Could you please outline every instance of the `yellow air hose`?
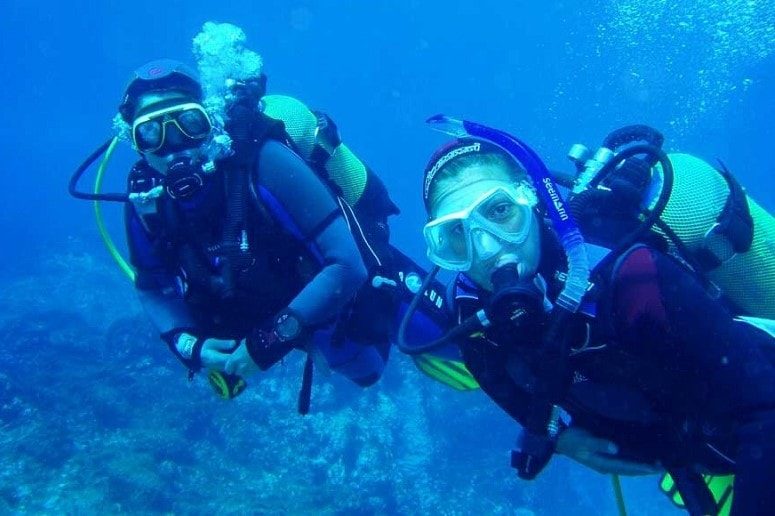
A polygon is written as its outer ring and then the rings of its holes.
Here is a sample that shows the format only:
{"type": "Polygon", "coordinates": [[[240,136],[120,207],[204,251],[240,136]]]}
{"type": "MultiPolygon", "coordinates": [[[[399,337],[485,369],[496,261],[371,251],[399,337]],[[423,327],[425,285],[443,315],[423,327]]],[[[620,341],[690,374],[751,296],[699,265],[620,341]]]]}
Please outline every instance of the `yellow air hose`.
{"type": "MultiPolygon", "coordinates": [[[[135,279],[135,272],[121,254],[110,236],[105,224],[100,203],[100,201],[94,201],[94,207],[97,226],[104,243],[110,254],[122,270],[133,283],[135,279]]],[[[101,162],[96,175],[94,190],[94,194],[99,194],[101,189],[105,171],[112,155],[119,141],[118,137],[114,137],[109,146],[101,162]]]]}

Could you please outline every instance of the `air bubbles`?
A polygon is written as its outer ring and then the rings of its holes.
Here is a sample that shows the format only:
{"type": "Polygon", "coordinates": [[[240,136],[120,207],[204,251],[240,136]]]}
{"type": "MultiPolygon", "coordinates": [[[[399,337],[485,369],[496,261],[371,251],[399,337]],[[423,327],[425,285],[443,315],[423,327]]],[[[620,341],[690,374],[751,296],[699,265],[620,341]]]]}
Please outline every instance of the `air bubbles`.
{"type": "MultiPolygon", "coordinates": [[[[667,2],[663,0],[612,0],[609,5],[606,20],[598,29],[597,37],[607,56],[611,57],[610,70],[626,69],[642,78],[640,92],[650,92],[650,98],[661,103],[665,111],[675,113],[669,124],[681,131],[694,127],[704,116],[710,116],[723,110],[731,100],[747,91],[753,81],[742,75],[773,54],[775,47],[775,0],[718,0],[702,3],[688,2],[667,2]]],[[[632,81],[622,81],[619,86],[633,86],[632,81]]]]}

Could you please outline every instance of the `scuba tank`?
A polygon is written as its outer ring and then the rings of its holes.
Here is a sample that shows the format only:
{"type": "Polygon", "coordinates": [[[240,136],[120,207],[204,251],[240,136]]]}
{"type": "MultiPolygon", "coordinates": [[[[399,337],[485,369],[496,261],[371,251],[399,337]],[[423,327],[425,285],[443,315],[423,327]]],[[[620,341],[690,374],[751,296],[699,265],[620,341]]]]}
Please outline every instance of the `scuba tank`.
{"type": "MultiPolygon", "coordinates": [[[[563,184],[573,190],[570,203],[585,231],[595,235],[604,244],[616,246],[621,227],[607,227],[607,219],[631,220],[619,226],[640,227],[638,237],[646,239],[656,237],[666,246],[665,250],[681,258],[694,269],[702,280],[722,295],[741,320],[756,318],[771,319],[775,316],[775,219],[749,196],[723,164],[716,168],[700,158],[684,153],[662,154],[663,136],[647,126],[628,126],[611,133],[594,154],[580,143],[571,147],[568,156],[576,165],[577,176],[563,184]],[[606,198],[605,192],[617,201],[594,207],[593,203],[606,198]],[[661,153],[663,160],[654,159],[661,153]]],[[[680,508],[700,513],[728,514],[731,506],[733,476],[694,475],[675,470],[662,476],[659,488],[680,508]]],[[[764,327],[752,320],[753,326],[764,327]]]]}
{"type": "Polygon", "coordinates": [[[356,203],[365,189],[368,171],[364,164],[342,143],[336,126],[330,118],[323,114],[314,112],[302,102],[292,97],[284,95],[266,95],[261,98],[262,112],[269,117],[282,122],[295,150],[309,163],[325,170],[328,177],[341,191],[343,197],[351,206],[356,203]]]}
{"type": "MultiPolygon", "coordinates": [[[[672,167],[672,173],[650,156],[648,151],[639,154],[636,144],[644,142],[643,148],[661,148],[662,134],[646,126],[628,126],[610,134],[594,154],[582,145],[576,144],[569,150],[569,158],[576,164],[577,174],[572,184],[565,184],[574,190],[570,202],[576,213],[583,213],[596,194],[606,190],[625,204],[638,203],[633,212],[642,220],[644,211],[657,211],[658,218],[650,229],[666,241],[670,252],[679,256],[722,294],[737,314],[775,319],[775,218],[752,199],[723,165],[717,168],[697,157],[682,153],[666,154],[672,167]],[[661,198],[663,206],[656,207],[661,198]]],[[[596,223],[580,215],[584,229],[596,233],[606,233],[605,223],[595,228],[596,223]]],[[[598,207],[598,214],[605,218],[605,213],[598,207]]]]}

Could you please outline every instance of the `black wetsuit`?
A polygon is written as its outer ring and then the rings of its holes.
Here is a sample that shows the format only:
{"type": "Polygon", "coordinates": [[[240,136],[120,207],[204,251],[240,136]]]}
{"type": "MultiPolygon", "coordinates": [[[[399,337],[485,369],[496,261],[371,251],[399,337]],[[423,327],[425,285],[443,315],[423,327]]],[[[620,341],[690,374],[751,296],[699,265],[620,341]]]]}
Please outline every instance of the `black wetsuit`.
{"type": "MultiPolygon", "coordinates": [[[[233,271],[235,292],[225,296],[208,289],[209,273],[222,270],[223,255],[217,250],[229,216],[226,212],[228,201],[223,170],[231,165],[219,162],[215,173],[204,176],[205,184],[201,191],[190,199],[174,201],[168,197],[160,198],[157,215],[141,217],[132,205],[127,208],[126,221],[131,260],[138,273],[136,283],[146,309],[163,335],[185,330],[199,337],[243,338],[252,330],[268,326],[280,310],[289,308],[297,315],[329,362],[329,366],[362,385],[373,383],[380,376],[388,356],[391,328],[373,328],[368,333],[362,328],[363,310],[357,310],[359,296],[371,304],[381,297],[390,299],[395,293],[382,293],[364,283],[368,276],[363,253],[354,237],[352,213],[344,208],[325,182],[308,165],[283,143],[267,139],[258,151],[255,168],[250,174],[246,221],[246,242],[250,250],[246,262],[238,255],[231,260],[242,263],[233,271]]],[[[133,174],[154,174],[141,161],[133,174]]],[[[386,233],[383,242],[365,245],[366,249],[387,247],[386,233]]],[[[387,214],[376,214],[376,225],[380,227],[387,214]]],[[[386,314],[392,323],[393,314],[386,314]]]]}
{"type": "MultiPolygon", "coordinates": [[[[618,443],[625,458],[660,463],[672,472],[699,471],[736,474],[733,515],[775,514],[775,347],[769,334],[734,318],[720,302],[709,297],[698,279],[676,260],[648,247],[636,247],[619,260],[598,298],[595,318],[578,318],[580,342],[587,322],[592,334],[586,351],[576,352],[569,358],[573,376],[562,407],[571,415],[573,424],[618,443]]],[[[531,400],[530,354],[536,339],[514,337],[514,331],[502,333],[493,328],[484,339],[472,339],[460,347],[466,364],[485,392],[517,421],[524,423],[531,400]]],[[[471,291],[471,283],[460,277],[457,285],[480,300],[461,299],[460,309],[469,314],[485,305],[487,293],[471,291]]],[[[545,278],[554,271],[545,270],[545,278]]]]}

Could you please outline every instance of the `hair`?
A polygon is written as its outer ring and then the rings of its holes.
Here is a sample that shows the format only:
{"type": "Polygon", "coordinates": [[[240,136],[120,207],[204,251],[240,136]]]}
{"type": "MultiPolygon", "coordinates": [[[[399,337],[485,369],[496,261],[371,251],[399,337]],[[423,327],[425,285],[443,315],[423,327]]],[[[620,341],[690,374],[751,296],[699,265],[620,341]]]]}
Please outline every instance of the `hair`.
{"type": "Polygon", "coordinates": [[[467,169],[476,166],[502,170],[516,183],[529,183],[528,176],[522,167],[509,155],[496,146],[479,140],[466,139],[464,140],[457,140],[451,144],[443,147],[433,155],[426,169],[425,175],[427,183],[425,198],[426,209],[430,215],[431,207],[437,202],[438,183],[455,180],[467,169]],[[480,151],[463,153],[450,158],[450,154],[475,143],[479,144],[480,151]],[[432,177],[427,177],[436,169],[432,177]]]}

